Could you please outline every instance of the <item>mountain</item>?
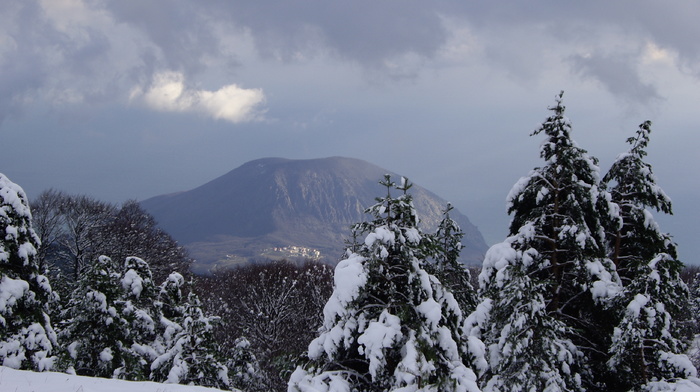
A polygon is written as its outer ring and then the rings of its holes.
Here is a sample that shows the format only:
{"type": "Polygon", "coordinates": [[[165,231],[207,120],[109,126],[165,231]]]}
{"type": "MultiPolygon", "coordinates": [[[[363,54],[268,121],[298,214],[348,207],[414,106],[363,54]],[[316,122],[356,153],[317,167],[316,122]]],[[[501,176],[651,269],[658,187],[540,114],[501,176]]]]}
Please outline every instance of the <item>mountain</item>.
{"type": "MultiPolygon", "coordinates": [[[[279,158],[267,158],[251,161],[193,190],[154,197],[141,202],[142,206],[157,219],[160,226],[188,249],[197,262],[193,269],[198,273],[261,257],[278,258],[303,257],[320,258],[333,264],[338,260],[351,233],[350,225],[367,219],[364,210],[386,191],[378,182],[388,172],[398,182],[399,176],[379,167],[357,159],[334,157],[322,159],[294,160],[279,158]]],[[[447,202],[424,188],[414,184],[411,190],[423,231],[432,232],[440,221],[447,202]]],[[[469,264],[480,263],[487,248],[481,233],[465,216],[455,209],[451,214],[465,233],[462,261],[469,264]]]]}

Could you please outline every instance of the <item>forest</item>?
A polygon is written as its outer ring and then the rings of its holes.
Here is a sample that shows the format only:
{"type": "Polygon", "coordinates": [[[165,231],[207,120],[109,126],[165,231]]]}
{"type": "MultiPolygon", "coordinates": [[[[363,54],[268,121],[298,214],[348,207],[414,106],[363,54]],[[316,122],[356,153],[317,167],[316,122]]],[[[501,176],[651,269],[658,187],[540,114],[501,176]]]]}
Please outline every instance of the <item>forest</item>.
{"type": "Polygon", "coordinates": [[[206,386],[227,390],[311,392],[328,391],[700,391],[697,369],[700,360],[694,340],[699,333],[700,279],[696,279],[697,267],[686,267],[678,258],[672,235],[664,233],[652,214],[672,214],[671,200],[661,189],[646,158],[652,123],[645,120],[628,140],[629,150],[622,153],[602,176],[597,160],[573,140],[561,93],[547,118],[531,136],[543,138],[539,153],[543,162],[516,182],[506,199],[511,221],[507,238],[488,249],[481,268],[467,268],[458,261],[463,233],[450,217],[451,205],[445,206],[443,220],[434,232],[422,232],[413,204],[408,179],[378,178],[385,191],[367,211],[367,219],[349,229],[350,242],[336,267],[313,261],[260,261],[198,277],[188,271],[192,258],[133,200],[117,206],[87,197],[49,189],[30,202],[21,187],[0,173],[0,271],[0,357],[3,366],[22,370],[62,372],[86,376],[206,386]]]}

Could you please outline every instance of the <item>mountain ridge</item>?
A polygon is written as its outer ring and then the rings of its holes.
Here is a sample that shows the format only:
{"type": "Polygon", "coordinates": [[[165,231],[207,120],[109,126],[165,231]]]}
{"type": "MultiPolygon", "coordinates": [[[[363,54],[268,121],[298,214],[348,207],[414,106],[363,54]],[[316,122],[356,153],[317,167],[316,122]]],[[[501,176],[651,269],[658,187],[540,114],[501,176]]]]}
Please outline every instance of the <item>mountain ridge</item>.
{"type": "MultiPolygon", "coordinates": [[[[398,180],[399,175],[362,160],[343,157],[298,160],[282,158],[262,158],[247,162],[223,175],[191,190],[158,196],[142,201],[141,205],[156,218],[160,225],[189,250],[200,265],[194,267],[201,272],[255,258],[273,256],[274,251],[284,256],[286,252],[269,250],[295,247],[320,251],[320,258],[332,263],[341,257],[345,241],[349,238],[351,225],[367,218],[363,211],[386,191],[378,182],[386,173],[398,180]]],[[[414,184],[411,190],[421,223],[421,228],[428,232],[432,232],[439,222],[447,202],[426,189],[414,184]]],[[[479,264],[487,247],[479,230],[460,211],[454,210],[451,215],[465,231],[463,263],[479,264]]]]}

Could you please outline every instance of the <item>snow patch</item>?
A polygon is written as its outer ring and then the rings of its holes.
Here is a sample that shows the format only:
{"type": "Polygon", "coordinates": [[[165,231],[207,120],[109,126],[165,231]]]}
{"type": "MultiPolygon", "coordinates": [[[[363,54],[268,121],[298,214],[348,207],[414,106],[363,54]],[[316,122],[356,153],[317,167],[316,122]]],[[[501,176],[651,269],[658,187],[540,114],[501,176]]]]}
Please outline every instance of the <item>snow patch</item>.
{"type": "Polygon", "coordinates": [[[3,391],[30,392],[121,392],[125,391],[134,392],[217,392],[221,390],[197,386],[164,384],[153,382],[139,382],[93,377],[78,376],[63,373],[49,372],[36,372],[17,370],[6,367],[0,367],[0,386],[3,391]]]}
{"type": "Polygon", "coordinates": [[[384,349],[389,348],[402,336],[400,319],[396,316],[391,314],[385,309],[379,317],[377,321],[371,321],[365,331],[358,339],[360,346],[360,354],[363,354],[369,361],[369,371],[372,377],[376,377],[378,369],[382,368],[385,364],[384,349]]]}

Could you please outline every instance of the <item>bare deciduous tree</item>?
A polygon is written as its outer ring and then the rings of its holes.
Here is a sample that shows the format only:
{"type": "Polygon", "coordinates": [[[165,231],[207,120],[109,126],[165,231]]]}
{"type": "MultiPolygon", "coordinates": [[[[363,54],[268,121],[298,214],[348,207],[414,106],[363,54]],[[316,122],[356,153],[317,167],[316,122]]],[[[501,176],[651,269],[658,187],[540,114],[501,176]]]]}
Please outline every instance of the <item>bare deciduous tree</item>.
{"type": "Polygon", "coordinates": [[[224,345],[233,345],[240,336],[246,337],[265,374],[267,390],[285,390],[286,381],[281,373],[293,369],[293,362],[305,352],[310,341],[315,337],[322,322],[322,310],[332,290],[332,267],[318,262],[309,262],[299,265],[284,261],[259,264],[252,264],[215,274],[214,277],[198,280],[198,290],[210,312],[221,315],[222,319],[217,332],[218,340],[224,345]]]}

